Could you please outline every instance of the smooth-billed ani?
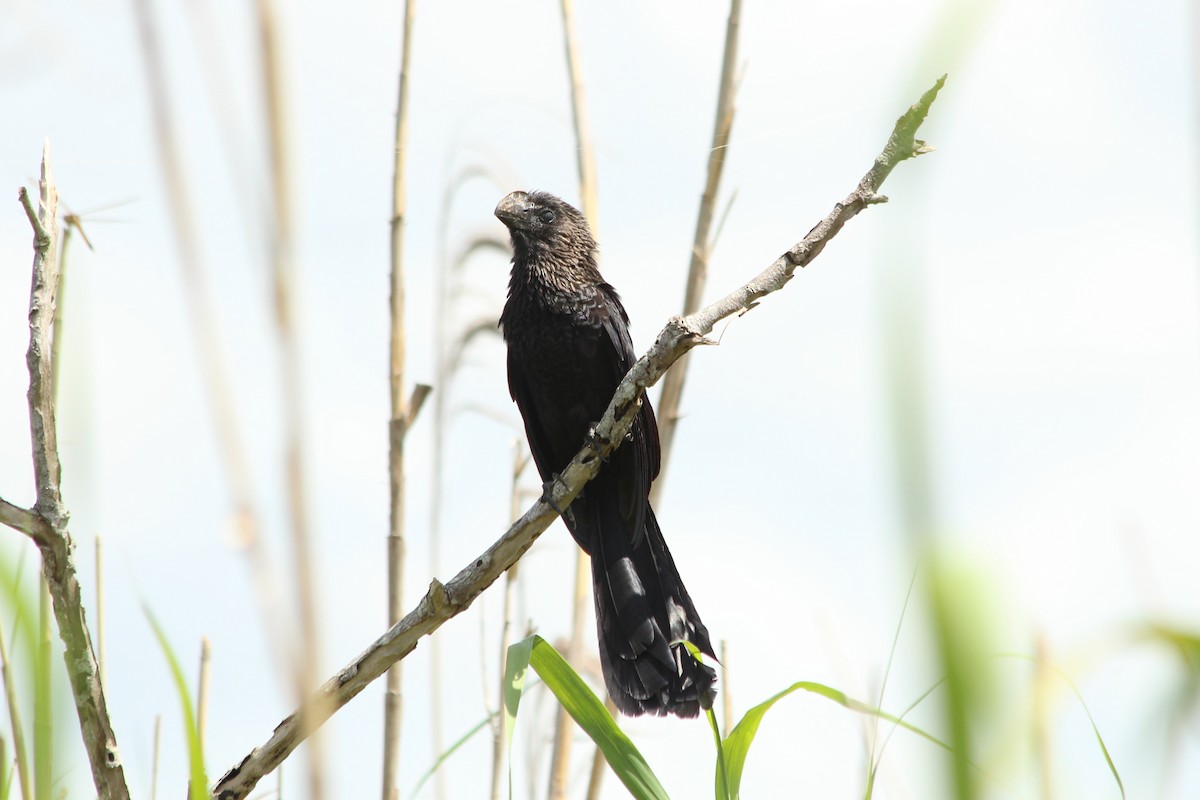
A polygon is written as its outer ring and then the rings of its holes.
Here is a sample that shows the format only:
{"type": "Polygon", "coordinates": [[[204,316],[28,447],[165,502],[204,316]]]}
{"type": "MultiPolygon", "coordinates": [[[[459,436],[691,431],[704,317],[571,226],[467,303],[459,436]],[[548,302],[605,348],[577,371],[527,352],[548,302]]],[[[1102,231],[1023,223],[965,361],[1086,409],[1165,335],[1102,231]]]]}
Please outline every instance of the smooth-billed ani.
{"type": "MultiPolygon", "coordinates": [[[[600,276],[595,259],[596,245],[585,218],[577,209],[549,193],[517,191],[502,199],[494,213],[510,229],[513,256],[508,298],[500,320],[508,350],[509,390],[523,417],[531,452],[544,482],[565,469],[607,407],[619,383],[636,360],[628,328],[629,319],[615,290],[600,276]]],[[[682,582],[648,500],[650,485],[659,472],[660,452],[656,422],[648,397],[644,399],[626,442],[618,448],[562,516],[574,539],[591,557],[600,657],[606,686],[617,708],[630,716],[650,712],[690,717],[711,706],[715,695],[715,671],[694,659],[682,644],[685,639],[715,658],[708,634],[682,582]]]]}

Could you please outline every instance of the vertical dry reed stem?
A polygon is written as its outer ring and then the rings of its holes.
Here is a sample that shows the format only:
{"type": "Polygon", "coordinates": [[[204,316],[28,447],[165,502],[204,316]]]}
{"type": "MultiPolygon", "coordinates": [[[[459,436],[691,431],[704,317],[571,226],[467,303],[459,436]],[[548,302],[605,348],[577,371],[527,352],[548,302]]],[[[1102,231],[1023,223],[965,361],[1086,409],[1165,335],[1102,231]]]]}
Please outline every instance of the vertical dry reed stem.
{"type": "Polygon", "coordinates": [[[200,654],[196,706],[196,724],[198,737],[203,751],[207,724],[207,708],[209,700],[211,665],[211,640],[207,637],[202,637],[200,654]]]}
{"type": "MultiPolygon", "coordinates": [[[[710,232],[715,213],[717,196],[735,114],[735,78],[741,5],[741,0],[731,0],[727,26],[712,142],[708,155],[707,175],[696,224],[685,293],[683,315],[688,316],[698,310],[706,281],[708,261],[712,243],[710,232]]],[[[661,453],[661,472],[651,489],[651,503],[657,505],[662,491],[670,458],[690,357],[684,356],[681,363],[665,376],[658,406],[658,419],[661,453]]]]}
{"type": "MultiPolygon", "coordinates": [[[[274,212],[269,240],[275,319],[281,354],[286,491],[292,541],[300,626],[300,651],[295,667],[297,696],[302,699],[309,697],[311,688],[317,684],[321,650],[316,579],[312,553],[312,533],[306,507],[307,490],[304,473],[303,396],[300,347],[295,304],[296,266],[294,262],[288,140],[278,21],[273,0],[257,0],[263,97],[266,107],[271,193],[274,212]]],[[[322,736],[312,736],[308,759],[310,796],[318,800],[324,797],[322,736]]],[[[301,713],[305,718],[322,716],[305,705],[301,713]]]]}
{"type": "Polygon", "coordinates": [[[254,501],[248,465],[238,427],[233,393],[224,366],[216,307],[203,264],[201,244],[195,225],[192,197],[171,112],[165,66],[150,0],[133,0],[158,153],[183,282],[187,314],[192,333],[230,497],[237,540],[246,553],[265,632],[280,669],[292,669],[279,609],[279,596],[254,501]]]}
{"type": "Polygon", "coordinates": [[[574,130],[576,138],[577,168],[579,179],[582,209],[591,226],[594,235],[598,238],[599,223],[598,210],[598,195],[594,151],[591,138],[578,44],[572,0],[560,0],[563,18],[566,55],[570,83],[574,130]]]}
{"type": "MultiPolygon", "coordinates": [[[[435,352],[436,364],[435,378],[439,389],[433,408],[434,443],[431,464],[432,471],[428,549],[428,570],[430,575],[439,575],[444,487],[444,459],[447,419],[447,406],[452,378],[459,364],[462,353],[472,336],[472,331],[465,332],[450,345],[453,292],[451,285],[459,278],[459,270],[470,254],[492,245],[492,240],[481,238],[475,240],[452,260],[447,255],[448,232],[452,203],[458,189],[473,178],[485,178],[498,187],[511,186],[512,182],[505,176],[497,176],[493,169],[477,164],[469,164],[456,172],[445,184],[440,204],[438,242],[436,302],[435,352]]],[[[444,753],[443,696],[442,690],[441,637],[434,637],[429,644],[431,678],[429,688],[431,744],[434,753],[444,753]]],[[[445,799],[445,779],[440,769],[434,776],[435,796],[440,800],[445,799]]],[[[497,251],[508,255],[508,245],[500,239],[497,251]]],[[[494,320],[489,320],[487,327],[490,333],[496,334],[494,320]]]]}
{"type": "MultiPolygon", "coordinates": [[[[387,544],[388,595],[387,602],[387,625],[394,625],[403,616],[405,551],[404,523],[405,505],[404,469],[404,448],[408,419],[404,391],[405,353],[405,302],[403,260],[404,225],[406,210],[405,167],[408,131],[408,76],[415,1],[405,0],[394,134],[392,212],[390,226],[391,279],[390,284],[390,407],[389,442],[390,522],[387,544]]],[[[398,792],[399,752],[403,706],[401,665],[397,664],[388,671],[385,690],[382,792],[382,800],[397,800],[398,792]]]]}
{"type": "MultiPolygon", "coordinates": [[[[561,0],[565,53],[569,76],[581,206],[595,237],[599,239],[599,216],[595,158],[590,131],[572,0],[561,0]]],[[[588,608],[590,577],[590,561],[582,549],[576,549],[575,576],[572,600],[572,630],[566,654],[567,661],[577,668],[582,658],[588,608]]],[[[560,705],[557,711],[550,772],[549,800],[564,800],[566,792],[574,724],[565,708],[560,705]]]]}
{"type": "MultiPolygon", "coordinates": [[[[519,564],[514,564],[505,574],[502,626],[500,645],[498,709],[493,726],[493,753],[491,795],[492,800],[501,800],[503,794],[505,753],[503,718],[507,653],[511,638],[512,616],[515,603],[515,592],[519,564]]],[[[521,517],[521,504],[520,477],[529,459],[519,438],[514,445],[514,457],[511,476],[510,519],[513,523],[521,517]]]]}
{"type": "Polygon", "coordinates": [[[95,540],[96,619],[97,658],[99,679],[103,686],[105,683],[106,670],[105,649],[105,624],[103,550],[102,538],[98,535],[95,540]]]}
{"type": "Polygon", "coordinates": [[[56,408],[58,403],[60,385],[61,353],[63,337],[64,312],[66,292],[66,274],[68,247],[74,225],[69,223],[64,225],[59,256],[59,283],[56,303],[52,337],[52,383],[56,408]]]}
{"type": "Polygon", "coordinates": [[[156,715],[155,719],[153,732],[152,763],[150,794],[150,800],[157,800],[157,791],[159,768],[159,761],[161,737],[161,715],[156,715]]]}

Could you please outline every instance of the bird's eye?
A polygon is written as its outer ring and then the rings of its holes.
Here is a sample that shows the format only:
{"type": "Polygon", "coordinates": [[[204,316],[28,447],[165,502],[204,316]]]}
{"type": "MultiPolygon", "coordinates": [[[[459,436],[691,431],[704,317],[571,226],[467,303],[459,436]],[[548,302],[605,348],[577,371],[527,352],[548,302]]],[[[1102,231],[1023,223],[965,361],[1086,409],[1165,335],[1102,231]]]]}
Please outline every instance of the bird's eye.
{"type": "Polygon", "coordinates": [[[554,212],[544,208],[539,214],[540,220],[545,224],[549,224],[553,222],[555,218],[554,212]]]}

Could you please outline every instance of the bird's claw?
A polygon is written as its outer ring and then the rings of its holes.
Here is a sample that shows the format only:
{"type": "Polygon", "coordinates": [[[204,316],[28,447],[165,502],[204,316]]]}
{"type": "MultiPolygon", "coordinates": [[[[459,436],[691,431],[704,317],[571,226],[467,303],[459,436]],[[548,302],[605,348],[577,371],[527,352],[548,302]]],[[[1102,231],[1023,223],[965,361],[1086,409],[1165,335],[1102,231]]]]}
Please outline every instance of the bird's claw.
{"type": "Polygon", "coordinates": [[[560,517],[565,516],[567,512],[560,506],[554,498],[554,489],[556,485],[562,485],[559,474],[555,473],[550,480],[543,484],[543,489],[542,500],[548,504],[560,517]]]}
{"type": "Polygon", "coordinates": [[[604,449],[610,445],[610,440],[606,437],[600,435],[597,430],[596,426],[589,427],[586,439],[589,446],[600,456],[602,461],[607,461],[607,457],[602,455],[604,449]]]}

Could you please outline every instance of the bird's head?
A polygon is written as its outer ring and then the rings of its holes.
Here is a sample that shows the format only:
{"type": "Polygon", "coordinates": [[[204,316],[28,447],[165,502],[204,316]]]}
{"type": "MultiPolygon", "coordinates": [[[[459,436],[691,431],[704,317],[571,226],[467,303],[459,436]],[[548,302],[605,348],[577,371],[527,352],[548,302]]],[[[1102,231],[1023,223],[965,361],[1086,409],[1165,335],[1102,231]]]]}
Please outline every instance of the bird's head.
{"type": "Polygon", "coordinates": [[[524,247],[537,250],[547,247],[554,250],[581,250],[589,252],[596,247],[586,220],[580,211],[559,198],[546,192],[533,192],[515,191],[504,197],[495,209],[495,215],[509,229],[515,247],[524,247]]]}

